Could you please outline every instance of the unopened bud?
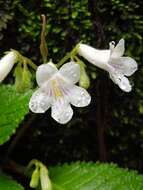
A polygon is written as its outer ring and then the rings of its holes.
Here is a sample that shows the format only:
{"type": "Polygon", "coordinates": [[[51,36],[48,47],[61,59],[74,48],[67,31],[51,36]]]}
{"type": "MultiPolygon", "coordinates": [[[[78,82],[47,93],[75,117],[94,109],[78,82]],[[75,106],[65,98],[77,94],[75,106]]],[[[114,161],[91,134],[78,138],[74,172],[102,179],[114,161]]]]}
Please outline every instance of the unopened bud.
{"type": "Polygon", "coordinates": [[[84,67],[82,66],[80,66],[80,76],[79,85],[84,88],[86,89],[89,88],[90,84],[90,79],[87,73],[86,72],[84,67]]]}
{"type": "Polygon", "coordinates": [[[48,170],[43,164],[41,168],[40,166],[40,174],[41,188],[43,190],[52,190],[52,185],[48,174],[48,170]]]}
{"type": "Polygon", "coordinates": [[[26,91],[26,90],[31,88],[32,84],[31,83],[31,78],[32,76],[29,70],[28,69],[26,64],[25,63],[23,68],[21,65],[22,64],[18,64],[16,68],[15,69],[14,75],[15,77],[15,85],[17,92],[22,93],[26,91]]]}
{"type": "Polygon", "coordinates": [[[14,64],[17,60],[17,56],[15,52],[13,51],[11,51],[3,57],[0,61],[0,82],[2,82],[6,77],[12,69],[14,65],[14,64]]]}
{"type": "Polygon", "coordinates": [[[15,79],[15,87],[17,92],[22,92],[23,91],[22,80],[22,74],[23,70],[21,64],[18,64],[15,69],[14,73],[15,79]]]}
{"type": "Polygon", "coordinates": [[[32,188],[36,188],[38,186],[39,182],[40,175],[39,168],[36,168],[33,172],[31,177],[30,186],[32,188]]]}
{"type": "Polygon", "coordinates": [[[27,64],[24,64],[23,73],[23,75],[22,76],[24,89],[30,89],[32,85],[31,81],[32,75],[27,66],[27,64]]]}

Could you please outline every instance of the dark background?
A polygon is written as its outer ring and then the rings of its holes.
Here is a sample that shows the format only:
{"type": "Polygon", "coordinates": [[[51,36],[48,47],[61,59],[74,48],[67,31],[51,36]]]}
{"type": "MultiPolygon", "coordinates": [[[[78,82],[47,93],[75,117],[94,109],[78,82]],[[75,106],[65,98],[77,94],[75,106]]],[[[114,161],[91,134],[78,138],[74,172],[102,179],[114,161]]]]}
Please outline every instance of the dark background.
{"type": "MultiPolygon", "coordinates": [[[[79,160],[113,162],[118,163],[120,166],[135,169],[142,173],[143,165],[143,71],[143,57],[143,42],[142,38],[143,34],[143,1],[139,0],[79,0],[26,0],[12,0],[14,1],[6,0],[4,1],[0,0],[0,55],[11,48],[16,49],[26,56],[30,58],[39,66],[42,62],[39,49],[40,40],[41,22],[40,15],[45,14],[47,18],[47,24],[46,28],[47,36],[46,38],[49,51],[49,58],[52,57],[53,61],[56,63],[81,40],[85,43],[89,44],[97,48],[107,48],[110,41],[114,40],[118,42],[120,38],[124,38],[126,42],[126,55],[133,57],[138,63],[139,69],[130,79],[134,89],[129,93],[122,92],[109,78],[107,73],[96,68],[88,63],[88,71],[91,81],[91,85],[88,90],[92,96],[92,101],[89,107],[80,109],[74,108],[74,115],[70,123],[66,125],[59,125],[51,118],[49,109],[46,114],[37,114],[31,125],[27,129],[19,140],[11,153],[11,158],[21,164],[27,164],[32,158],[36,158],[42,161],[48,165],[54,165],[58,163],[69,162],[79,160]]],[[[0,149],[2,155],[8,148],[17,134],[7,143],[0,149]]],[[[32,114],[31,113],[25,118],[18,131],[26,125],[32,114]]],[[[7,81],[13,83],[13,76],[11,75],[7,81]]]]}

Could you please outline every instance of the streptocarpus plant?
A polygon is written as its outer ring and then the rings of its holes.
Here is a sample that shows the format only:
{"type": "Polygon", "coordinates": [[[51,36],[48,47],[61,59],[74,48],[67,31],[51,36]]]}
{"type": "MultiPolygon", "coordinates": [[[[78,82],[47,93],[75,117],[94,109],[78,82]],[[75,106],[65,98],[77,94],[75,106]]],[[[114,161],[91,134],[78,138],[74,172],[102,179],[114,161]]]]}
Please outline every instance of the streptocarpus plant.
{"type": "MultiPolygon", "coordinates": [[[[43,26],[41,36],[41,44],[40,48],[44,64],[37,67],[29,58],[25,57],[15,50],[12,50],[0,60],[0,81],[2,82],[14,67],[15,85],[0,85],[0,97],[5,100],[0,103],[1,120],[0,123],[0,144],[6,142],[15,131],[19,124],[22,120],[26,113],[28,113],[28,108],[35,113],[45,113],[51,106],[51,115],[54,120],[61,124],[65,124],[69,122],[73,116],[73,110],[70,105],[77,107],[84,107],[89,105],[91,101],[91,97],[85,88],[89,88],[90,82],[85,67],[88,68],[78,56],[79,55],[83,57],[96,66],[109,72],[110,77],[123,91],[127,92],[131,91],[131,86],[126,76],[131,76],[137,69],[137,64],[131,57],[123,57],[124,49],[124,39],[120,40],[116,47],[112,41],[109,50],[97,50],[85,44],[80,43],[76,45],[71,52],[66,54],[66,55],[59,63],[55,64],[49,59],[47,62],[47,51],[45,39],[45,18],[43,15],[43,26]],[[33,79],[31,69],[35,71],[36,79],[39,89],[31,90],[33,79]],[[5,106],[5,110],[1,109],[5,106]],[[14,117],[16,120],[12,121],[14,117]],[[15,112],[14,110],[19,110],[15,112]]],[[[112,164],[100,164],[80,162],[67,165],[51,167],[47,168],[44,164],[37,160],[32,160],[26,168],[21,167],[22,173],[30,178],[30,187],[32,188],[44,190],[91,190],[98,189],[102,190],[109,189],[115,190],[118,189],[122,190],[126,189],[141,190],[143,189],[143,176],[139,175],[134,172],[130,172],[119,168],[112,164]],[[117,180],[114,179],[117,175],[117,180]]],[[[24,188],[5,175],[0,173],[0,189],[5,189],[10,187],[16,190],[21,190],[24,188]]]]}

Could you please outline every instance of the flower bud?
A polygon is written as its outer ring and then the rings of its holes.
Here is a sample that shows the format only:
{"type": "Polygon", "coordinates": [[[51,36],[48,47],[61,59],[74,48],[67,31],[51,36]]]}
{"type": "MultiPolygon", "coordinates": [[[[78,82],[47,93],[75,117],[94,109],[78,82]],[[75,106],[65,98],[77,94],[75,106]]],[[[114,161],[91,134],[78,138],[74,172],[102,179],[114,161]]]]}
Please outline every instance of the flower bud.
{"type": "Polygon", "coordinates": [[[31,81],[32,75],[27,66],[27,64],[24,64],[23,73],[22,77],[23,79],[23,85],[25,90],[28,89],[30,89],[32,86],[32,82],[31,81]]]}
{"type": "Polygon", "coordinates": [[[22,74],[23,70],[21,64],[18,64],[15,69],[14,71],[15,83],[15,87],[17,92],[23,92],[22,78],[22,74]]]}
{"type": "Polygon", "coordinates": [[[86,72],[84,67],[82,66],[80,66],[80,75],[79,86],[80,86],[86,89],[89,88],[90,84],[90,79],[86,72]]]}
{"type": "Polygon", "coordinates": [[[40,166],[40,174],[41,188],[43,190],[52,190],[52,185],[50,179],[48,175],[48,171],[46,167],[45,167],[43,164],[41,168],[40,166]]]}
{"type": "Polygon", "coordinates": [[[17,91],[17,92],[22,93],[31,88],[32,84],[31,79],[32,76],[31,73],[28,68],[26,64],[25,63],[23,68],[21,65],[22,64],[18,64],[15,69],[14,73],[15,79],[15,87],[17,91]]]}
{"type": "Polygon", "coordinates": [[[35,167],[37,168],[33,171],[30,183],[30,187],[32,188],[36,188],[37,187],[39,183],[39,179],[40,175],[39,168],[35,167]]]}
{"type": "Polygon", "coordinates": [[[12,69],[14,65],[14,64],[17,60],[17,56],[15,52],[11,51],[9,53],[3,57],[0,61],[0,82],[2,82],[12,69]]]}

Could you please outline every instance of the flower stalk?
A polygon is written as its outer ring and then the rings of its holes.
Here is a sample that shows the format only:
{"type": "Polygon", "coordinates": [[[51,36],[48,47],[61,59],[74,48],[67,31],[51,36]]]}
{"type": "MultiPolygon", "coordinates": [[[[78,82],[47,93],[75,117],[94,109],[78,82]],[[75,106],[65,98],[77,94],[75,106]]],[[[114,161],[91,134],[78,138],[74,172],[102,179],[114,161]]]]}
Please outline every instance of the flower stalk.
{"type": "Polygon", "coordinates": [[[79,43],[70,51],[72,52],[69,52],[58,62],[56,66],[57,66],[57,68],[61,67],[68,59],[72,59],[71,60],[75,58],[75,57],[78,52],[78,48],[79,50],[80,43],[79,43]]]}
{"type": "Polygon", "coordinates": [[[33,70],[37,70],[37,65],[30,59],[26,57],[21,54],[16,50],[12,49],[13,53],[14,51],[17,56],[18,61],[22,63],[24,62],[24,63],[29,65],[33,70]]]}
{"type": "Polygon", "coordinates": [[[45,38],[46,36],[46,16],[45,15],[41,15],[42,19],[42,27],[41,36],[40,51],[42,56],[43,62],[44,63],[48,62],[47,61],[48,51],[46,40],[45,38]]]}

